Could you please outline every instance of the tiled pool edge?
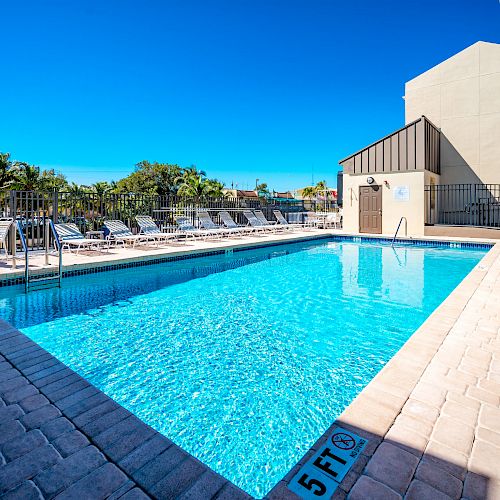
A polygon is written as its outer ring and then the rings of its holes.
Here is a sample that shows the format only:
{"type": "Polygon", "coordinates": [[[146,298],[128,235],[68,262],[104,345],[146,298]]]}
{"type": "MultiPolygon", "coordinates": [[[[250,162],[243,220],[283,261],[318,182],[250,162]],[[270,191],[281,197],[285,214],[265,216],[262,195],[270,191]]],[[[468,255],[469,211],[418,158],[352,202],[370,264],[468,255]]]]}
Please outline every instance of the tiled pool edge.
{"type": "MultiPolygon", "coordinates": [[[[302,235],[283,240],[256,242],[250,243],[248,242],[202,250],[183,249],[168,255],[159,256],[147,255],[120,260],[114,263],[97,262],[89,264],[80,264],[68,266],[63,266],[63,278],[86,274],[93,274],[134,267],[140,267],[169,262],[223,254],[227,251],[239,252],[247,250],[271,247],[301,242],[329,239],[336,241],[343,241],[376,243],[381,242],[386,244],[391,243],[391,239],[384,236],[371,236],[326,233],[328,234],[315,234],[308,236],[302,235]]],[[[417,246],[451,248],[462,248],[483,249],[492,247],[493,243],[480,241],[476,242],[468,241],[449,241],[445,239],[431,238],[398,238],[396,242],[398,246],[417,246]]],[[[13,277],[0,278],[0,287],[19,285],[25,283],[24,272],[18,270],[13,277]]],[[[38,271],[35,276],[43,277],[46,273],[38,271]]]]}
{"type": "Polygon", "coordinates": [[[0,321],[0,495],[11,494],[14,499],[39,495],[43,498],[75,498],[82,495],[87,498],[108,498],[132,500],[144,498],[165,498],[250,499],[251,497],[136,417],[8,323],[0,321]]]}
{"type": "MultiPolygon", "coordinates": [[[[495,266],[499,285],[500,281],[500,246],[498,243],[416,332],[396,355],[339,418],[335,424],[350,428],[354,431],[369,438],[369,446],[343,482],[335,496],[342,499],[350,492],[352,498],[371,498],[361,495],[363,488],[381,488],[380,493],[388,494],[387,498],[399,498],[398,494],[385,484],[379,473],[373,472],[372,460],[379,461],[382,453],[389,447],[404,450],[405,444],[400,432],[395,437],[390,435],[396,416],[404,413],[405,404],[416,385],[431,364],[438,350],[445,342],[452,325],[456,322],[462,310],[495,266]],[[432,333],[431,338],[424,328],[430,326],[432,333]],[[462,290],[464,283],[470,289],[462,290]],[[455,302],[449,310],[449,301],[455,302]]],[[[38,366],[34,361],[40,356],[40,352],[62,370],[70,370],[22,334],[5,323],[0,323],[0,355],[5,350],[3,339],[8,340],[12,335],[3,337],[2,331],[5,327],[9,333],[17,332],[13,336],[25,339],[20,345],[25,344],[31,346],[14,349],[14,360],[27,357],[28,368],[38,366]],[[20,351],[29,350],[21,356],[20,351]],[[35,354],[31,355],[31,348],[35,354]]],[[[269,498],[296,498],[286,487],[286,482],[298,468],[296,467],[268,494],[269,498]]],[[[92,385],[71,371],[67,375],[76,376],[76,382],[72,382],[69,391],[77,400],[83,396],[82,392],[92,385]],[[73,384],[82,383],[86,384],[84,389],[77,390],[73,384]]],[[[223,481],[229,491],[227,495],[220,489],[217,498],[236,498],[240,495],[244,498],[249,498],[245,493],[237,489],[221,476],[215,475],[219,481],[223,481]]],[[[104,396],[113,409],[110,413],[117,411],[122,407],[93,387],[96,392],[94,396],[86,397],[74,405],[83,404],[99,393],[104,396]]],[[[201,485],[203,495],[194,498],[212,498],[208,493],[209,489],[201,485]]],[[[153,432],[147,425],[132,418],[139,428],[146,428],[153,432]]],[[[325,439],[321,438],[311,450],[316,449],[325,439]]],[[[416,478],[414,482],[425,484],[425,481],[416,478]]],[[[150,443],[154,438],[140,438],[150,443]]],[[[0,389],[2,386],[2,373],[0,369],[0,389]]],[[[111,428],[123,425],[122,420],[111,428]]],[[[398,469],[390,471],[394,475],[398,474],[398,469]]],[[[208,475],[214,474],[208,467],[204,466],[209,471],[208,475]]],[[[499,406],[498,395],[495,409],[499,406]]],[[[106,454],[112,465],[114,461],[106,454]]],[[[60,379],[51,380],[51,385],[60,379]]],[[[425,399],[424,395],[415,400],[425,399]]],[[[440,368],[436,366],[437,376],[440,368]]],[[[124,437],[120,430],[119,437],[124,437]]],[[[500,345],[496,349],[500,353],[500,345]]],[[[161,436],[161,440],[169,440],[161,436]]],[[[310,457],[311,451],[305,456],[310,457]]],[[[47,377],[56,375],[50,373],[47,377]]],[[[332,237],[327,234],[324,238],[332,237]]],[[[56,387],[56,391],[63,390],[56,387]]],[[[418,438],[423,437],[417,433],[418,438]]],[[[130,481],[134,482],[133,476],[130,481]]]]}
{"type": "Polygon", "coordinates": [[[267,500],[298,499],[285,485],[323,444],[336,425],[346,428],[368,439],[369,444],[332,497],[336,499],[359,499],[382,498],[386,499],[459,498],[500,498],[500,243],[497,243],[432,314],[293,468],[266,496],[267,500]],[[481,313],[483,300],[493,315],[484,320],[481,313]],[[494,438],[496,446],[487,445],[486,432],[494,438]],[[487,302],[483,287],[487,287],[494,296],[487,302]]]}

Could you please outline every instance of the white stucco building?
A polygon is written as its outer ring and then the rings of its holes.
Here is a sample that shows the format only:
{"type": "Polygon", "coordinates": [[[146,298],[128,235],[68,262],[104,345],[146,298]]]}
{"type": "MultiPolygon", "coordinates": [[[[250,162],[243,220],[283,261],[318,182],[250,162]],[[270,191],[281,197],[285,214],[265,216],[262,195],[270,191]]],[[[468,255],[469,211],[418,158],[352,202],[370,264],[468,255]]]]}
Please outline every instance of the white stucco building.
{"type": "Polygon", "coordinates": [[[407,218],[409,235],[424,235],[428,224],[472,225],[498,227],[500,221],[500,44],[478,42],[406,83],[405,88],[405,126],[391,134],[339,161],[343,168],[343,192],[344,226],[347,231],[392,234],[402,216],[407,218]]]}

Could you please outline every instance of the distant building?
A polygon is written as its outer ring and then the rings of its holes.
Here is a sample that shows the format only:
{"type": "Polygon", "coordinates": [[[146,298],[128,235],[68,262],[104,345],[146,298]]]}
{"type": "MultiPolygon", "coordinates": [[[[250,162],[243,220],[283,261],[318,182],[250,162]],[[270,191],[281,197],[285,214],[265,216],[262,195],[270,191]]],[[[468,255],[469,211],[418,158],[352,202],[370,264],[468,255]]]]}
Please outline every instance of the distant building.
{"type": "Polygon", "coordinates": [[[293,194],[289,191],[285,192],[281,192],[273,191],[273,199],[278,200],[294,200],[296,199],[293,194]]]}
{"type": "MultiPolygon", "coordinates": [[[[251,201],[252,200],[258,200],[264,196],[259,196],[258,192],[254,190],[245,190],[229,189],[225,189],[224,192],[228,197],[251,201]]],[[[273,191],[272,193],[264,197],[266,198],[276,200],[292,200],[296,199],[291,191],[281,192],[273,191]]]]}
{"type": "Polygon", "coordinates": [[[224,191],[227,196],[233,198],[243,199],[248,200],[256,200],[259,198],[258,193],[254,190],[247,190],[229,189],[225,189],[224,191]]]}

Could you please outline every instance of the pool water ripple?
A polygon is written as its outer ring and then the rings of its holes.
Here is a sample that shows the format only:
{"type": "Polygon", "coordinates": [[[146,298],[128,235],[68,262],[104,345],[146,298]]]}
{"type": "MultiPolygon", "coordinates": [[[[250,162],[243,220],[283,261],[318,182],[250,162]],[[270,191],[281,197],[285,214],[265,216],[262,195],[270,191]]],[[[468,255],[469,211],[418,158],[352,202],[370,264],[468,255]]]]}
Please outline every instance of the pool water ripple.
{"type": "Polygon", "coordinates": [[[329,242],[290,244],[277,251],[263,249],[128,270],[69,278],[61,290],[49,290],[30,295],[1,291],[2,316],[128,409],[196,457],[253,495],[261,498],[288,471],[440,303],[484,255],[485,251],[410,247],[393,250],[388,245],[329,242]]]}

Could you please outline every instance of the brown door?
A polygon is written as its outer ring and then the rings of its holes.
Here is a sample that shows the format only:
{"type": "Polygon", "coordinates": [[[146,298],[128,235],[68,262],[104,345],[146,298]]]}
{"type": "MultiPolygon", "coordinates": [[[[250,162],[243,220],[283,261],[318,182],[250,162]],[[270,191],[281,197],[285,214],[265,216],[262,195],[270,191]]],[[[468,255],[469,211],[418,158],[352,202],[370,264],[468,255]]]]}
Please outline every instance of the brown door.
{"type": "Polygon", "coordinates": [[[382,191],[381,187],[377,185],[372,186],[360,186],[359,195],[359,205],[360,209],[359,218],[359,227],[360,233],[382,234],[382,191]]]}

